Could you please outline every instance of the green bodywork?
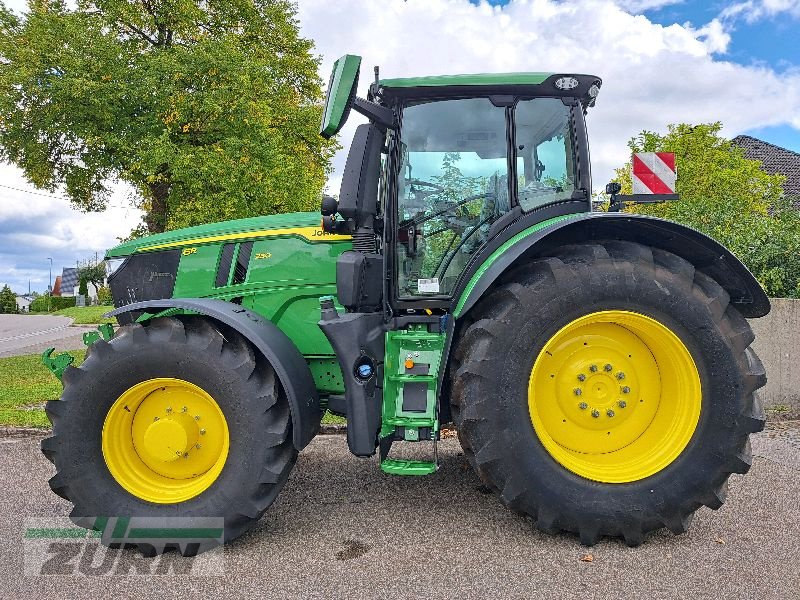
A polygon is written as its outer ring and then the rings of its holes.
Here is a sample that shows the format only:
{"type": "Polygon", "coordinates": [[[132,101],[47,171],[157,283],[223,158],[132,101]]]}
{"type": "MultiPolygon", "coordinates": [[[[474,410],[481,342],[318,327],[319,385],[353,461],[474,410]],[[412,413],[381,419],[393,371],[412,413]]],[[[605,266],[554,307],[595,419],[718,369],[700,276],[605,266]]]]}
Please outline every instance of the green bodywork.
{"type": "Polygon", "coordinates": [[[473,275],[465,287],[456,305],[453,315],[457,318],[461,316],[467,299],[472,291],[494,262],[506,253],[511,248],[525,238],[549,226],[564,220],[579,217],[587,213],[577,213],[575,214],[561,216],[545,220],[526,229],[510,238],[489,256],[481,265],[473,275]]]}
{"type": "Polygon", "coordinates": [[[42,364],[61,382],[64,371],[74,362],[74,357],[66,352],[54,355],[53,354],[55,348],[47,348],[41,355],[42,364]]]}
{"type": "Polygon", "coordinates": [[[337,256],[352,246],[349,236],[326,234],[319,230],[319,213],[293,213],[210,224],[167,232],[127,242],[107,251],[108,258],[122,257],[138,253],[179,249],[181,254],[172,298],[215,298],[229,301],[241,297],[241,304],[266,317],[288,335],[309,363],[319,392],[326,394],[344,392],[342,376],[332,348],[317,324],[319,320],[319,297],[336,294],[335,272],[337,256]],[[233,274],[239,247],[246,242],[253,242],[246,279],[238,284],[233,284],[233,274]],[[226,286],[214,287],[223,244],[236,244],[226,286]]]}
{"type": "Polygon", "coordinates": [[[102,337],[106,342],[113,338],[114,332],[113,325],[110,323],[105,323],[98,326],[96,331],[83,332],[82,338],[84,345],[89,346],[97,341],[102,337]]]}
{"type": "Polygon", "coordinates": [[[326,99],[320,132],[321,136],[329,138],[337,133],[343,125],[350,107],[349,102],[354,91],[353,87],[357,86],[361,57],[354,55],[344,55],[335,62],[333,68],[329,85],[329,93],[326,99]]]}

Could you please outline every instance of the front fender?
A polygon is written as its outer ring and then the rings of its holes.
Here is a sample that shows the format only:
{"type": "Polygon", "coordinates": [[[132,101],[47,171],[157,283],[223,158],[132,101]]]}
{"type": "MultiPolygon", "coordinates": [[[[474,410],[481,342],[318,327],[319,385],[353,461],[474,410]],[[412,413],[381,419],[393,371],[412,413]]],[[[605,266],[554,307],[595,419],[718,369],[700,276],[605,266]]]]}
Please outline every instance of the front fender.
{"type": "Polygon", "coordinates": [[[636,242],[670,252],[690,262],[700,271],[717,281],[728,293],[732,302],[744,317],[753,318],[767,315],[770,309],[770,302],[761,286],[744,264],[719,242],[687,226],[649,216],[624,213],[599,213],[555,217],[516,232],[511,225],[505,234],[505,238],[489,244],[484,254],[476,257],[455,295],[454,314],[457,318],[467,313],[498,277],[512,265],[524,260],[536,257],[559,246],[598,240],[618,240],[636,242]]]}
{"type": "Polygon", "coordinates": [[[172,308],[186,310],[209,317],[234,329],[250,341],[272,365],[288,398],[292,420],[293,444],[299,450],[305,447],[318,432],[321,413],[320,402],[308,364],[291,340],[276,325],[257,314],[236,304],[216,299],[176,298],[134,303],[111,311],[105,316],[110,317],[133,311],[157,312],[172,308]]]}

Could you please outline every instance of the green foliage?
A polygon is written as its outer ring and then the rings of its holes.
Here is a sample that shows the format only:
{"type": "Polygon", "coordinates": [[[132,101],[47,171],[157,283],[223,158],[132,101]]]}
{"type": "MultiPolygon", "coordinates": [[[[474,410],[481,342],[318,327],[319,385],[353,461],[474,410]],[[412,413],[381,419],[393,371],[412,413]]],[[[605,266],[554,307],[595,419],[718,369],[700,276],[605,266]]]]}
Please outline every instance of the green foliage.
{"type": "Polygon", "coordinates": [[[51,296],[43,295],[36,298],[31,304],[29,308],[30,312],[48,312],[48,297],[49,299],[49,306],[51,312],[75,306],[76,301],[75,297],[63,296],[51,296]]]}
{"type": "Polygon", "coordinates": [[[0,313],[10,314],[14,314],[18,313],[18,308],[16,302],[16,296],[9,286],[5,285],[0,292],[0,313]]]}
{"type": "Polygon", "coordinates": [[[79,288],[78,293],[86,298],[88,295],[88,287],[87,280],[84,276],[80,276],[79,281],[79,288]]]}
{"type": "Polygon", "coordinates": [[[103,262],[99,262],[95,264],[89,263],[79,269],[79,276],[80,280],[84,280],[88,283],[92,283],[97,288],[101,287],[105,279],[106,274],[105,263],[103,262]]]}
{"type": "Polygon", "coordinates": [[[75,9],[60,0],[29,0],[29,13],[20,18],[0,3],[0,158],[18,165],[34,185],[51,191],[62,187],[76,208],[99,211],[106,205],[109,183],[120,179],[131,184],[139,193],[149,233],[212,221],[315,208],[336,144],[316,135],[321,113],[321,86],[311,42],[300,37],[293,4],[288,0],[94,0],[78,0],[75,9]]]}
{"type": "Polygon", "coordinates": [[[99,305],[108,306],[113,305],[113,300],[111,291],[108,286],[102,286],[98,288],[97,295],[97,301],[99,305]]]}
{"type": "MultiPolygon", "coordinates": [[[[761,162],[745,158],[742,150],[720,136],[721,123],[692,126],[687,124],[670,125],[666,136],[646,131],[627,142],[632,152],[653,151],[675,152],[678,170],[677,191],[681,197],[679,201],[655,205],[630,207],[628,211],[653,215],[690,226],[712,237],[730,249],[753,272],[770,297],[800,297],[800,215],[783,196],[782,185],[785,179],[782,175],[770,175],[761,170],[761,162]]],[[[622,185],[622,194],[631,194],[630,164],[616,170],[616,178],[622,185]]]]}

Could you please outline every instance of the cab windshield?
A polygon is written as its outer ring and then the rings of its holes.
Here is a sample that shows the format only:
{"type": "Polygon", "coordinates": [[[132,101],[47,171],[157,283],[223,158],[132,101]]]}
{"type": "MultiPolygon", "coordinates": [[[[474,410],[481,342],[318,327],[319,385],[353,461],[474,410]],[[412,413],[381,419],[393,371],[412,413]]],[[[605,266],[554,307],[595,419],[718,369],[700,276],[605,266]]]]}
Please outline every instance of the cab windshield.
{"type": "Polygon", "coordinates": [[[396,255],[400,298],[430,295],[450,295],[471,257],[489,238],[492,224],[512,209],[512,199],[518,195],[520,206],[526,211],[571,197],[574,186],[574,166],[569,128],[569,108],[557,99],[538,99],[518,102],[515,111],[518,120],[516,148],[510,161],[507,109],[493,105],[487,97],[436,101],[407,107],[403,111],[398,182],[398,233],[396,255]],[[508,175],[511,164],[515,167],[517,181],[508,175]]]}

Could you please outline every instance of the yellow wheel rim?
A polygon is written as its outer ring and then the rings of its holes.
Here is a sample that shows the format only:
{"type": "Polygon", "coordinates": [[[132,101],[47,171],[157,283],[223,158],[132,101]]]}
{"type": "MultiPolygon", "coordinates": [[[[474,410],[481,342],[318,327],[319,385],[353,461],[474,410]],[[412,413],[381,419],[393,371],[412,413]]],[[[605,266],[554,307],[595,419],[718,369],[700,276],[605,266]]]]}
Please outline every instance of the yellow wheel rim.
{"type": "Polygon", "coordinates": [[[624,483],[643,479],[664,469],[680,455],[694,434],[699,420],[702,400],[700,376],[690,352],[674,332],[651,317],[629,311],[609,310],[589,314],[575,320],[558,331],[545,345],[534,363],[529,382],[528,397],[530,415],[537,436],[550,455],[565,468],[585,478],[604,483],[624,483]]]}
{"type": "Polygon", "coordinates": [[[155,378],[140,383],[128,389],[115,402],[106,415],[102,435],[102,451],[107,466],[113,477],[123,488],[140,499],[161,504],[182,502],[197,496],[210,487],[222,471],[229,450],[229,432],[225,417],[216,401],[200,387],[183,380],[171,378],[155,378]]]}

